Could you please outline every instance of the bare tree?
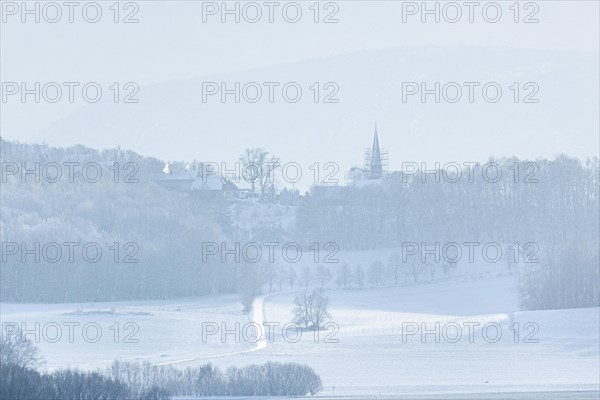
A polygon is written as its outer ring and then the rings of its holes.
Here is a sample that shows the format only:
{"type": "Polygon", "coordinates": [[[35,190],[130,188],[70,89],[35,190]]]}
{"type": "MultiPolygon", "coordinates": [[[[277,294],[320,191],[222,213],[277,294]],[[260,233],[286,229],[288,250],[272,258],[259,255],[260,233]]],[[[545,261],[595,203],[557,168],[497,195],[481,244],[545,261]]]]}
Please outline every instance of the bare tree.
{"type": "Polygon", "coordinates": [[[2,330],[0,338],[0,364],[13,364],[23,368],[34,368],[40,366],[43,362],[38,349],[25,335],[16,323],[6,323],[2,330]]]}
{"type": "Polygon", "coordinates": [[[316,276],[318,280],[320,283],[321,289],[323,289],[326,283],[330,281],[332,279],[332,275],[331,271],[327,268],[321,265],[320,264],[317,268],[316,272],[316,276]]]}
{"type": "Polygon", "coordinates": [[[289,267],[286,274],[288,281],[290,290],[292,290],[297,279],[297,274],[294,268],[293,267],[289,267]]]}
{"type": "Polygon", "coordinates": [[[305,291],[308,291],[310,285],[313,280],[313,274],[310,268],[308,267],[304,267],[301,272],[300,275],[300,284],[305,287],[304,288],[305,291]]]}
{"type": "Polygon", "coordinates": [[[446,277],[450,277],[453,276],[457,267],[457,262],[455,261],[451,261],[446,263],[443,265],[443,271],[446,277]]]}
{"type": "Polygon", "coordinates": [[[355,271],[353,275],[357,287],[362,288],[364,287],[365,279],[365,273],[363,269],[360,265],[355,266],[355,271]]]}
{"type": "Polygon", "coordinates": [[[338,287],[343,287],[345,290],[350,285],[352,277],[352,274],[350,268],[348,264],[344,262],[340,267],[338,271],[337,276],[336,282],[338,287]]]}
{"type": "Polygon", "coordinates": [[[373,286],[378,287],[383,285],[383,281],[384,267],[383,263],[379,261],[375,261],[370,265],[369,270],[369,281],[373,286]]]}
{"type": "Polygon", "coordinates": [[[285,281],[287,276],[287,272],[285,268],[282,267],[284,266],[278,265],[276,267],[276,280],[279,287],[279,290],[281,293],[284,282],[285,281]]]}
{"type": "Polygon", "coordinates": [[[428,262],[430,263],[426,263],[427,269],[428,270],[432,283],[435,279],[435,276],[438,268],[438,264],[435,262],[428,262]]]}
{"type": "Polygon", "coordinates": [[[388,260],[388,268],[394,278],[394,284],[397,285],[399,284],[399,281],[402,270],[402,264],[400,255],[397,253],[393,253],[388,260]]]}
{"type": "Polygon", "coordinates": [[[296,297],[294,301],[295,306],[293,311],[294,315],[294,322],[301,326],[308,329],[319,330],[327,319],[332,317],[327,310],[329,299],[323,294],[323,290],[318,289],[308,294],[306,292],[296,297]]]}
{"type": "Polygon", "coordinates": [[[264,261],[260,262],[261,284],[268,283],[269,289],[268,289],[270,294],[273,290],[273,287],[276,280],[278,271],[277,272],[276,266],[268,262],[264,261]]]}
{"type": "Polygon", "coordinates": [[[407,268],[409,272],[412,276],[415,284],[416,283],[417,283],[419,277],[423,272],[425,268],[426,264],[421,262],[420,258],[415,257],[411,257],[406,263],[407,268]]]}
{"type": "Polygon", "coordinates": [[[514,267],[516,263],[517,263],[521,256],[521,250],[520,252],[518,248],[515,252],[511,247],[512,246],[506,246],[504,252],[504,256],[506,263],[507,270],[509,274],[512,273],[514,267]]]}
{"type": "Polygon", "coordinates": [[[259,267],[253,263],[242,263],[238,286],[238,291],[244,312],[249,313],[251,310],[254,299],[260,292],[262,284],[259,267]]]}
{"type": "Polygon", "coordinates": [[[280,165],[280,161],[278,157],[270,156],[268,151],[261,148],[247,148],[240,157],[239,160],[242,165],[242,177],[251,184],[253,196],[255,195],[255,191],[256,183],[258,183],[261,197],[263,197],[266,193],[266,189],[274,184],[274,172],[280,165]]]}

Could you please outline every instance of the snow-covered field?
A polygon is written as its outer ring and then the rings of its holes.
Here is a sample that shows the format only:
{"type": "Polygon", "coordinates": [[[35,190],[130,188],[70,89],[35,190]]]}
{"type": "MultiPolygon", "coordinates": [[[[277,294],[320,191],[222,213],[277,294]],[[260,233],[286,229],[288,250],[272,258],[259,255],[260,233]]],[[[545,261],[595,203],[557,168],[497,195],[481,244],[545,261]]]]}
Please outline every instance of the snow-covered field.
{"type": "Polygon", "coordinates": [[[598,390],[600,381],[599,308],[526,312],[518,311],[515,276],[507,276],[442,282],[380,289],[352,290],[329,290],[330,312],[335,324],[317,338],[306,332],[295,342],[296,329],[289,329],[285,338],[280,326],[290,322],[294,293],[277,293],[258,298],[253,316],[246,316],[235,296],[143,302],[69,304],[53,305],[1,304],[2,322],[24,322],[30,331],[39,322],[39,345],[48,369],[70,366],[88,369],[105,367],[115,359],[140,360],[184,366],[210,362],[222,367],[272,361],[304,363],[314,368],[322,377],[324,384],[322,395],[389,395],[414,394],[587,390],[598,390]],[[273,335],[257,341],[252,337],[253,327],[247,323],[253,319],[257,322],[278,323],[273,335]],[[203,330],[226,328],[235,331],[236,323],[240,323],[239,335],[229,334],[223,340],[218,333],[203,338],[203,330]],[[95,343],[86,342],[82,329],[88,323],[87,339],[94,339],[97,327],[102,328],[102,337],[95,343]],[[62,338],[50,344],[56,335],[56,323],[62,328],[62,338]],[[69,327],[64,323],[80,323],[73,327],[72,344],[69,339],[69,327]],[[421,333],[424,328],[431,330],[424,338],[421,333]],[[247,341],[243,335],[243,327],[250,327],[246,332],[247,341]],[[434,332],[439,321],[438,338],[434,332]],[[138,343],[126,343],[136,338],[138,343]]]}
{"type": "MultiPolygon", "coordinates": [[[[303,350],[293,352],[289,351],[290,344],[276,343],[270,349],[271,354],[285,355],[296,361],[310,363],[323,377],[327,394],[333,394],[333,385],[337,394],[354,394],[365,393],[397,394],[409,392],[469,392],[539,390],[578,388],[598,389],[599,375],[599,309],[591,309],[526,312],[517,312],[513,278],[501,278],[457,283],[453,282],[368,292],[335,292],[330,294],[333,319],[340,325],[339,344],[306,343],[303,350]],[[421,323],[426,323],[426,328],[434,330],[435,322],[440,322],[440,331],[447,327],[446,335],[440,337],[437,344],[434,333],[423,337],[418,333],[402,338],[402,327],[416,324],[421,332],[421,323]],[[486,340],[481,329],[485,323],[496,322],[501,329],[502,336],[495,344],[495,328],[488,328],[486,340]],[[462,340],[452,343],[456,336],[449,322],[454,322],[463,327],[462,340]],[[472,344],[464,324],[472,323],[474,327],[472,344]],[[525,323],[535,323],[540,329],[527,340],[525,336],[534,332],[535,324],[524,330],[525,323]],[[516,344],[514,335],[515,321],[520,324],[520,336],[516,344]],[[336,309],[336,303],[345,305],[336,309]]],[[[267,305],[266,320],[283,317],[290,306],[291,296],[282,296],[267,305]]]]}
{"type": "Polygon", "coordinates": [[[239,321],[244,322],[248,320],[235,296],[223,296],[216,298],[184,299],[161,301],[56,304],[1,304],[1,323],[23,323],[28,330],[35,331],[35,323],[39,323],[37,339],[33,333],[26,337],[36,342],[46,360],[45,368],[52,369],[69,366],[90,369],[107,366],[116,358],[127,360],[146,360],[156,363],[167,361],[204,357],[231,351],[238,351],[250,346],[245,343],[224,343],[202,342],[202,322],[213,322],[232,324],[239,321]],[[61,332],[60,339],[56,340],[57,324],[61,332]],[[78,323],[73,327],[69,338],[70,323],[78,323]],[[101,332],[100,337],[96,342],[97,332],[101,332]]]}

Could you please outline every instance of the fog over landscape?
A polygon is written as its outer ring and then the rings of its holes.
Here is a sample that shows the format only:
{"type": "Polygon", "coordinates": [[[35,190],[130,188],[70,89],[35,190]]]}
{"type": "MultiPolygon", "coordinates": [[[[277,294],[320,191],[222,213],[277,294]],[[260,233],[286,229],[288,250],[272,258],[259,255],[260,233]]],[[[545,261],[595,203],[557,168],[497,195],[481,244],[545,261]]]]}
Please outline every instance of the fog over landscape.
{"type": "Polygon", "coordinates": [[[298,2],[177,1],[21,2],[1,0],[0,47],[1,108],[0,129],[0,399],[140,399],[271,398],[372,399],[600,399],[600,6],[593,1],[407,2],[357,0],[298,2]]]}

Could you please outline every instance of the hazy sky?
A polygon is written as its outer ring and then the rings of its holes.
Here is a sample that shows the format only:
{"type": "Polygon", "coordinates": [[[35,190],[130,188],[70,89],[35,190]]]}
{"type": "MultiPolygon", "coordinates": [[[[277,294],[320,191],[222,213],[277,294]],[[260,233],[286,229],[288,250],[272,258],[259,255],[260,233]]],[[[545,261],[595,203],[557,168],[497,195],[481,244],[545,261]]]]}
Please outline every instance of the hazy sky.
{"type": "MultiPolygon", "coordinates": [[[[203,23],[203,7],[208,10],[211,2],[189,1],[139,1],[127,6],[121,1],[120,20],[133,11],[139,23],[113,23],[112,1],[101,1],[102,16],[97,24],[84,21],[81,7],[74,9],[74,23],[68,23],[68,7],[61,7],[62,17],[57,23],[40,22],[35,24],[33,15],[27,15],[27,23],[21,23],[21,9],[13,15],[15,5],[20,8],[21,2],[3,2],[2,7],[1,60],[2,82],[67,81],[125,82],[134,81],[141,85],[321,57],[360,50],[404,46],[443,45],[467,45],[573,50],[598,53],[600,35],[598,25],[599,1],[554,1],[520,2],[519,21],[531,14],[539,23],[514,23],[513,1],[500,1],[502,15],[498,23],[485,22],[482,9],[487,6],[488,16],[494,17],[495,8],[487,5],[491,2],[478,2],[473,11],[474,23],[469,23],[469,8],[458,2],[462,16],[457,24],[446,22],[443,17],[454,18],[457,9],[439,2],[441,21],[437,24],[431,14],[426,23],[421,23],[421,14],[407,15],[413,5],[420,7],[422,2],[362,1],[320,2],[319,23],[314,23],[313,1],[299,1],[302,16],[297,24],[284,21],[282,7],[290,2],[281,2],[274,10],[274,23],[268,23],[268,7],[259,1],[262,17],[258,23],[236,22],[230,14],[226,23],[220,22],[220,14],[206,16],[207,22],[203,23]],[[338,23],[322,23],[323,19],[332,12],[338,23]],[[403,23],[403,9],[407,20],[403,23]]],[[[81,102],[70,103],[62,101],[55,104],[10,101],[2,104],[2,136],[12,139],[28,140],[37,132],[81,107],[81,102]]],[[[47,18],[54,18],[55,10],[47,9],[47,18]]],[[[247,8],[249,19],[254,16],[255,10],[247,8]]],[[[291,6],[287,13],[293,17],[295,9],[291,6]]],[[[437,2],[429,2],[428,7],[434,8],[437,2]]],[[[95,16],[93,7],[87,15],[95,16]]],[[[229,2],[228,6],[233,8],[236,2],[229,2]]],[[[34,1],[27,4],[33,8],[34,1]]]]}

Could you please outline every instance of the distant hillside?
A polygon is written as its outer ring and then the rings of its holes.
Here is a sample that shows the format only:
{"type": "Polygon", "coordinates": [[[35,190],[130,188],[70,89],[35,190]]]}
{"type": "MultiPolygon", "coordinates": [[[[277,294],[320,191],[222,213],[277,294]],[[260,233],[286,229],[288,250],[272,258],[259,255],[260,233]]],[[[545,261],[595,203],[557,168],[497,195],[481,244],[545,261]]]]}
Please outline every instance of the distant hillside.
{"type": "MultiPolygon", "coordinates": [[[[352,165],[361,163],[363,150],[370,145],[374,120],[378,121],[381,145],[389,150],[391,168],[398,168],[403,161],[459,161],[484,160],[489,156],[515,155],[522,158],[551,157],[558,153],[581,157],[597,154],[599,123],[597,118],[599,105],[595,90],[599,85],[597,56],[585,53],[470,47],[429,47],[420,49],[402,48],[368,51],[194,79],[168,82],[140,88],[138,104],[116,104],[108,102],[92,104],[40,133],[39,140],[62,145],[76,142],[98,148],[119,146],[164,159],[216,161],[235,161],[241,150],[259,144],[286,161],[296,161],[303,165],[305,176],[313,161],[334,161],[340,163],[342,172],[352,165]],[[422,104],[415,95],[407,102],[402,102],[402,82],[428,82],[432,88],[434,83],[497,82],[504,91],[498,103],[487,103],[481,99],[481,85],[476,91],[476,102],[469,103],[465,86],[462,100],[454,104],[442,102],[422,104]],[[303,98],[293,105],[281,99],[281,86],[277,89],[274,104],[267,101],[268,90],[263,86],[263,98],[255,104],[232,102],[233,95],[225,105],[215,95],[202,102],[202,82],[235,83],[298,82],[303,89],[303,98]],[[510,87],[514,82],[538,84],[537,104],[514,103],[510,87]],[[332,88],[324,89],[324,83],[334,82],[339,86],[338,103],[313,103],[310,87],[315,81],[321,83],[320,97],[333,92],[332,88]]],[[[519,96],[523,98],[534,90],[521,87],[519,96]]]]}

